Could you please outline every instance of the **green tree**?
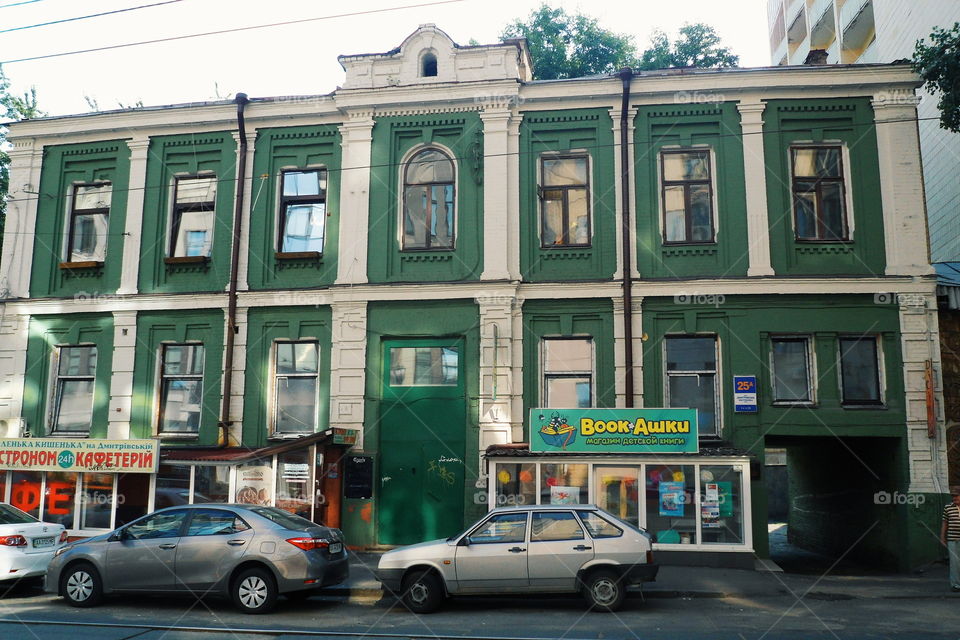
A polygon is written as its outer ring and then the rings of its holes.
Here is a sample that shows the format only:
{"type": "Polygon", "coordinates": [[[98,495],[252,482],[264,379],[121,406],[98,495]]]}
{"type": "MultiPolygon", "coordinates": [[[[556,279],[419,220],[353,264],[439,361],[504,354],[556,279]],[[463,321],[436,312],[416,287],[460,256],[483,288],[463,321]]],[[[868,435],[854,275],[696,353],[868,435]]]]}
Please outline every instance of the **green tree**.
{"type": "Polygon", "coordinates": [[[940,93],[938,107],[941,113],[940,123],[942,128],[955,132],[960,132],[960,23],[955,23],[950,30],[936,27],[930,35],[930,45],[926,44],[924,40],[917,40],[912,64],[914,69],[925,82],[924,88],[933,93],[940,93]]]}
{"type": "Polygon", "coordinates": [[[635,63],[636,51],[632,36],[615,33],[601,28],[596,19],[579,13],[572,15],[568,14],[561,8],[553,8],[543,4],[532,12],[525,21],[519,19],[508,25],[501,34],[501,39],[522,37],[526,38],[534,65],[533,76],[538,79],[554,79],[571,78],[615,72],[620,68],[635,63]]]}
{"type": "MultiPolygon", "coordinates": [[[[32,87],[22,95],[11,94],[9,90],[9,81],[0,67],[0,123],[9,121],[33,118],[45,115],[38,107],[36,89],[32,87]]],[[[0,249],[2,249],[3,231],[5,224],[7,194],[9,187],[9,168],[10,158],[5,151],[7,129],[0,124],[0,249]]]]}
{"type": "Polygon", "coordinates": [[[702,23],[688,24],[680,28],[678,37],[672,44],[666,33],[659,29],[654,31],[651,37],[650,46],[641,55],[636,68],[646,70],[676,67],[720,68],[736,67],[739,63],[739,56],[735,55],[729,47],[721,46],[721,39],[711,26],[702,23]]]}

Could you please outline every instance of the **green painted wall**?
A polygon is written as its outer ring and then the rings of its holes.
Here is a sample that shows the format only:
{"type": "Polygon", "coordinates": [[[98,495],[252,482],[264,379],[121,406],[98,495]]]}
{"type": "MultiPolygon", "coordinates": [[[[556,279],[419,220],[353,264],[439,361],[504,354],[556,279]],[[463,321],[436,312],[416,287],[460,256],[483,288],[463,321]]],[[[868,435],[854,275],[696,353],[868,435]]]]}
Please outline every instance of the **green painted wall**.
{"type": "Polygon", "coordinates": [[[772,265],[778,275],[828,274],[883,275],[885,268],[885,252],[878,156],[873,112],[869,98],[825,100],[768,100],[764,116],[764,156],[767,169],[766,176],[772,265]],[[795,238],[792,204],[791,172],[789,150],[792,143],[842,142],[848,151],[847,173],[851,181],[844,186],[852,196],[852,213],[848,210],[848,226],[852,229],[852,242],[798,242],[795,238]]]}
{"type": "Polygon", "coordinates": [[[231,132],[215,132],[211,133],[153,137],[150,142],[144,199],[139,288],[141,293],[198,292],[223,291],[229,280],[236,171],[236,143],[231,132]],[[213,244],[209,261],[205,263],[169,265],[163,263],[170,246],[169,227],[175,176],[195,175],[199,172],[213,172],[218,178],[213,244]]]}
{"type": "Polygon", "coordinates": [[[606,109],[583,109],[577,110],[525,112],[521,127],[520,152],[520,248],[521,272],[525,280],[533,282],[564,280],[595,280],[612,278],[616,267],[616,199],[612,121],[606,109]],[[561,152],[586,151],[590,157],[591,213],[592,243],[590,247],[562,248],[541,248],[540,229],[540,206],[538,190],[541,155],[546,152],[561,152]]]}
{"type": "Polygon", "coordinates": [[[84,144],[48,146],[44,148],[38,199],[30,293],[32,297],[66,297],[89,298],[116,291],[119,286],[129,180],[129,148],[123,139],[84,144]],[[65,270],[59,268],[59,263],[68,261],[69,255],[67,244],[68,222],[74,184],[109,180],[112,185],[112,198],[110,210],[106,257],[102,266],[89,268],[65,270]]]}
{"type": "MultiPolygon", "coordinates": [[[[478,477],[478,456],[473,453],[479,450],[479,310],[472,300],[453,300],[449,301],[424,301],[401,303],[372,303],[368,304],[367,331],[368,337],[364,440],[364,451],[375,455],[378,463],[374,478],[379,478],[379,399],[383,396],[382,381],[379,375],[369,373],[383,371],[383,340],[401,338],[427,338],[462,337],[464,341],[463,369],[466,379],[467,422],[464,426],[466,433],[464,523],[471,522],[487,511],[486,504],[476,505],[473,496],[476,491],[474,484],[478,477]]],[[[364,500],[343,500],[344,527],[348,540],[376,540],[374,506],[364,500]]],[[[375,503],[380,481],[375,481],[375,503]]]]}
{"type": "Polygon", "coordinates": [[[51,394],[53,357],[55,348],[60,345],[94,344],[97,348],[97,363],[95,375],[93,422],[89,438],[106,438],[108,433],[107,427],[113,352],[113,318],[111,314],[72,314],[68,316],[32,316],[30,320],[22,414],[32,436],[49,436],[51,418],[50,413],[53,408],[51,394]]]}
{"type": "Polygon", "coordinates": [[[540,406],[541,385],[540,342],[543,337],[570,336],[589,336],[593,338],[595,355],[595,376],[594,383],[595,407],[614,407],[616,403],[613,321],[613,307],[610,299],[577,299],[576,301],[526,300],[523,306],[523,391],[525,437],[529,438],[528,416],[530,408],[540,406]]]}
{"type": "Polygon", "coordinates": [[[478,280],[482,271],[483,239],[483,191],[482,180],[483,130],[479,116],[473,112],[446,114],[414,118],[389,117],[377,119],[373,132],[370,189],[368,276],[369,282],[420,282],[478,280]],[[399,226],[401,222],[400,195],[403,190],[403,161],[412,149],[426,145],[437,145],[451,155],[456,167],[455,250],[401,250],[399,226]]]}
{"type": "Polygon", "coordinates": [[[671,278],[701,276],[745,276],[748,268],[748,246],[742,137],[734,133],[740,131],[739,115],[734,103],[725,102],[714,105],[698,105],[692,106],[664,105],[640,107],[636,119],[635,142],[638,270],[644,278],[671,278]],[[711,167],[716,208],[714,212],[715,242],[707,244],[663,244],[663,218],[660,173],[660,153],[663,148],[709,148],[712,152],[711,167]]]}
{"type": "Polygon", "coordinates": [[[287,307],[282,309],[264,308],[252,309],[248,312],[246,366],[244,381],[244,401],[242,446],[261,447],[268,444],[269,428],[268,412],[271,406],[273,344],[277,340],[315,340],[319,341],[320,357],[318,388],[318,422],[316,430],[321,431],[329,427],[330,355],[331,338],[330,321],[331,312],[328,307],[287,307]]]}
{"type": "Polygon", "coordinates": [[[340,135],[335,125],[258,129],[253,164],[253,182],[250,224],[250,247],[248,278],[250,289],[280,289],[325,286],[332,284],[336,277],[339,233],[341,158],[340,135]],[[327,168],[326,220],[323,256],[319,259],[276,259],[275,254],[278,248],[280,175],[282,170],[297,168],[327,168]]]}
{"type": "Polygon", "coordinates": [[[159,390],[158,386],[160,345],[164,343],[202,342],[205,347],[203,381],[203,399],[200,425],[197,437],[187,439],[179,438],[160,441],[163,446],[180,444],[209,446],[217,444],[223,364],[224,314],[219,310],[191,310],[187,311],[143,312],[138,313],[136,359],[133,384],[133,399],[131,411],[131,438],[149,438],[155,434],[159,390]]]}

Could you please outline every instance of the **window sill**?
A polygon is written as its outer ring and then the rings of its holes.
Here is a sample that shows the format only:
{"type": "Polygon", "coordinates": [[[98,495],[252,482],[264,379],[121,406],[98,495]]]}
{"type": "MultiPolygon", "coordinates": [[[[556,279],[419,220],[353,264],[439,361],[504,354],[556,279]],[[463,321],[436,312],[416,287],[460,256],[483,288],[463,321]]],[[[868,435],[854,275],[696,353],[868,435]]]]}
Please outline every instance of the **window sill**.
{"type": "Polygon", "coordinates": [[[311,259],[318,260],[322,258],[322,253],[317,251],[306,251],[302,252],[275,252],[274,256],[276,260],[309,260],[311,259]]]}
{"type": "Polygon", "coordinates": [[[206,256],[177,256],[173,257],[164,257],[164,263],[169,265],[190,264],[203,264],[209,262],[210,258],[206,256]]]}
{"type": "Polygon", "coordinates": [[[290,441],[299,439],[308,436],[313,435],[317,432],[312,432],[310,433],[302,433],[292,434],[278,433],[274,433],[268,436],[268,440],[273,441],[290,441]]]}
{"type": "Polygon", "coordinates": [[[156,436],[160,439],[165,440],[196,440],[199,438],[199,434],[195,433],[161,433],[156,436]]]}
{"type": "Polygon", "coordinates": [[[43,437],[53,438],[82,439],[89,439],[90,435],[89,432],[57,432],[55,431],[43,437]]]}
{"type": "Polygon", "coordinates": [[[882,403],[868,404],[848,403],[841,403],[841,408],[847,410],[887,410],[888,407],[882,403]]]}
{"type": "Polygon", "coordinates": [[[85,261],[71,262],[60,262],[58,266],[62,270],[81,270],[102,268],[104,265],[104,261],[85,261]]]}
{"type": "Polygon", "coordinates": [[[771,403],[771,407],[790,408],[818,408],[817,403],[812,401],[775,401],[771,403]]]}

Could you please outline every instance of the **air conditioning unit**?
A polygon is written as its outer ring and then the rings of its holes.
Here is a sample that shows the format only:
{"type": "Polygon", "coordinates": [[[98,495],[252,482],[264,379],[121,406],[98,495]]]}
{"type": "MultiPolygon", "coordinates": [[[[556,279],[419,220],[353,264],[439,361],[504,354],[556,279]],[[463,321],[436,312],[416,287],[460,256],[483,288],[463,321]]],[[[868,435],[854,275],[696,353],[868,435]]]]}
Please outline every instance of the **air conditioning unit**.
{"type": "Polygon", "coordinates": [[[21,438],[27,436],[27,426],[24,417],[13,417],[11,418],[0,418],[0,437],[9,438],[21,438]]]}

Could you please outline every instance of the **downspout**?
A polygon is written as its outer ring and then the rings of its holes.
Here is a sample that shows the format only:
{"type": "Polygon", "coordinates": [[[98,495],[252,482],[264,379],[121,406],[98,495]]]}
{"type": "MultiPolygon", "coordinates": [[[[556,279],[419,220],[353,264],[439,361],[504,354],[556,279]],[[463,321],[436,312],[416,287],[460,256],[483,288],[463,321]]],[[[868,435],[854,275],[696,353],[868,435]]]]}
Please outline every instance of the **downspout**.
{"type": "Polygon", "coordinates": [[[239,142],[235,196],[235,207],[232,234],[230,280],[229,279],[224,373],[223,371],[223,394],[220,418],[218,425],[219,430],[217,446],[223,448],[229,445],[230,405],[232,389],[234,350],[235,351],[237,297],[241,227],[244,197],[244,185],[246,170],[247,144],[244,115],[244,108],[249,101],[246,93],[238,93],[235,98],[239,136],[239,142]]]}
{"type": "Polygon", "coordinates": [[[622,213],[621,219],[622,227],[622,278],[624,307],[623,312],[625,349],[625,407],[630,408],[634,407],[634,355],[633,351],[631,249],[632,242],[630,208],[631,199],[630,192],[629,133],[628,119],[630,88],[633,74],[632,68],[626,67],[619,72],[622,83],[622,96],[620,126],[620,146],[622,213]]]}

